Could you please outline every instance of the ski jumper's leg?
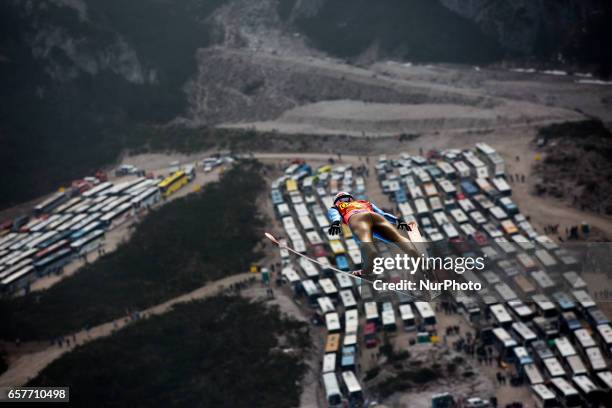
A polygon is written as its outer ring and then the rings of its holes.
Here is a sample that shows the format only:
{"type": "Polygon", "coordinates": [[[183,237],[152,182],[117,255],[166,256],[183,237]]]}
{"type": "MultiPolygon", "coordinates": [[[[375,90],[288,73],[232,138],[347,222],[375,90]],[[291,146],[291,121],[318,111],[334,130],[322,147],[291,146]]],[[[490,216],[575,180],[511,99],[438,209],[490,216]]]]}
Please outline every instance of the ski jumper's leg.
{"type": "Polygon", "coordinates": [[[371,273],[373,266],[374,258],[378,255],[373,240],[372,228],[373,224],[369,213],[364,212],[352,215],[349,220],[349,224],[353,233],[355,234],[361,243],[362,261],[362,272],[364,276],[371,273]]]}
{"type": "Polygon", "coordinates": [[[398,229],[394,226],[380,214],[371,213],[374,231],[381,235],[385,239],[395,244],[403,250],[407,254],[411,256],[418,257],[419,253],[409,239],[401,234],[398,229]]]}

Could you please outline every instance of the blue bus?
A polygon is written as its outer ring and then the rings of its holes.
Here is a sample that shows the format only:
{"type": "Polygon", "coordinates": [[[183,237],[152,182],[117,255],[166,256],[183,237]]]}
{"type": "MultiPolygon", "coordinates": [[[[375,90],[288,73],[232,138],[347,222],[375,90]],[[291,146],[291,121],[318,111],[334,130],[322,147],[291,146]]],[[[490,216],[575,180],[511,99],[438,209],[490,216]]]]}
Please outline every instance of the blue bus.
{"type": "Polygon", "coordinates": [[[335,259],[336,261],[336,266],[341,270],[345,271],[349,271],[350,269],[347,257],[344,255],[337,255],[335,259]]]}
{"type": "Polygon", "coordinates": [[[471,182],[466,180],[461,182],[460,181],[460,186],[463,192],[466,196],[472,196],[478,193],[478,188],[471,182]]]}

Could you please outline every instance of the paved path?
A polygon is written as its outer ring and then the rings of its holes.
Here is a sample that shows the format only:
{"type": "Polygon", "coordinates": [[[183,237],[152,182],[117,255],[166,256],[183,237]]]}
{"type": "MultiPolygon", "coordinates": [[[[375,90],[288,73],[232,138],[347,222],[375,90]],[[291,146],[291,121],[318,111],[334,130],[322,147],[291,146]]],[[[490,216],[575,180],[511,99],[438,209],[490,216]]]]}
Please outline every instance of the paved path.
{"type": "MultiPolygon", "coordinates": [[[[42,350],[23,355],[11,364],[9,368],[0,378],[0,386],[22,386],[35,377],[47,366],[65,353],[74,349],[77,345],[81,345],[95,339],[107,336],[129,325],[129,320],[124,316],[113,321],[102,324],[92,328],[88,332],[84,330],[65,336],[71,340],[70,346],[60,347],[56,345],[48,346],[42,350]],[[76,345],[73,339],[73,335],[76,340],[76,345]]],[[[151,307],[145,310],[141,311],[141,315],[147,316],[163,314],[171,309],[175,304],[208,297],[216,294],[224,288],[236,283],[245,281],[255,276],[250,273],[242,273],[237,275],[233,275],[207,284],[191,292],[184,294],[160,304],[151,307]]]]}

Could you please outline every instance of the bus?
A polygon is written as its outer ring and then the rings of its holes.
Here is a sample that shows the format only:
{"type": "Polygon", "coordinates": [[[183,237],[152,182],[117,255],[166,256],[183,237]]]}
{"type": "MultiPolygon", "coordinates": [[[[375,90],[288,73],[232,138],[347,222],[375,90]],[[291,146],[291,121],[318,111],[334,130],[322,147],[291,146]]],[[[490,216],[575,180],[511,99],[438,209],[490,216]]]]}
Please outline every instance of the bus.
{"type": "Polygon", "coordinates": [[[312,305],[316,305],[316,300],[320,295],[321,294],[315,282],[310,279],[306,279],[301,281],[302,288],[308,299],[310,304],[312,305]]]}
{"type": "Polygon", "coordinates": [[[570,356],[576,355],[576,351],[569,340],[565,337],[559,337],[554,340],[555,348],[559,357],[562,358],[566,358],[570,356]]]}
{"type": "Polygon", "coordinates": [[[495,304],[490,306],[489,307],[490,311],[493,316],[495,323],[501,327],[508,327],[513,323],[513,319],[506,309],[503,304],[495,304]]]}
{"type": "Polygon", "coordinates": [[[534,259],[526,253],[523,252],[516,255],[516,258],[518,262],[522,267],[524,271],[528,272],[533,271],[537,269],[537,265],[534,259]]]}
{"type": "Polygon", "coordinates": [[[371,322],[377,324],[379,323],[379,319],[380,319],[378,310],[377,305],[375,301],[371,301],[369,302],[365,302],[364,304],[364,308],[366,320],[366,322],[371,322]]]}
{"type": "Polygon", "coordinates": [[[540,263],[548,270],[554,269],[558,264],[556,260],[552,257],[548,251],[544,249],[539,249],[534,252],[534,254],[540,263]]]}
{"type": "Polygon", "coordinates": [[[350,249],[348,252],[349,257],[355,268],[361,268],[362,264],[362,260],[361,251],[358,249],[350,249]]]}
{"type": "Polygon", "coordinates": [[[282,269],[281,274],[286,280],[288,282],[296,285],[301,281],[300,277],[293,267],[286,267],[282,269]]]}
{"type": "Polygon", "coordinates": [[[587,329],[581,328],[580,329],[574,330],[573,333],[577,343],[583,350],[588,349],[586,348],[597,346],[595,341],[587,329]]]}
{"type": "Polygon", "coordinates": [[[601,384],[606,390],[607,388],[608,394],[612,389],[612,373],[609,371],[602,371],[597,373],[597,378],[601,384]]]}
{"type": "Polygon", "coordinates": [[[326,353],[323,358],[322,373],[335,372],[336,368],[336,360],[337,354],[335,353],[326,353]]]}
{"type": "Polygon", "coordinates": [[[539,363],[543,364],[543,361],[554,356],[553,352],[550,349],[547,344],[544,340],[536,340],[530,345],[539,363]]]}
{"type": "Polygon", "coordinates": [[[587,285],[585,281],[574,271],[570,271],[563,273],[563,277],[570,290],[575,290],[582,289],[586,288],[587,285]]]}
{"type": "Polygon", "coordinates": [[[542,316],[548,318],[556,317],[559,314],[555,306],[546,295],[540,294],[535,294],[532,298],[536,306],[538,313],[542,316]]]}
{"type": "Polygon", "coordinates": [[[325,394],[326,401],[329,408],[341,408],[343,405],[342,399],[342,395],[338,383],[336,375],[334,372],[323,373],[323,383],[325,394]]]}
{"type": "Polygon", "coordinates": [[[348,405],[350,408],[363,407],[364,399],[361,385],[360,385],[354,372],[349,370],[350,371],[342,371],[342,377],[344,386],[348,400],[348,405]]]}
{"type": "Polygon", "coordinates": [[[582,401],[579,393],[568,381],[563,378],[557,378],[552,378],[551,381],[552,387],[560,402],[562,402],[563,406],[567,408],[572,407],[582,407],[582,401]]]}
{"type": "Polygon", "coordinates": [[[358,310],[356,309],[345,310],[344,316],[345,318],[345,335],[352,334],[356,334],[358,330],[359,319],[358,310]]]}
{"type": "Polygon", "coordinates": [[[576,300],[583,312],[586,312],[587,310],[596,306],[596,304],[591,297],[586,291],[587,290],[574,290],[576,291],[572,291],[572,295],[576,300]]]}
{"type": "Polygon", "coordinates": [[[595,307],[589,309],[586,314],[586,317],[588,322],[592,328],[596,329],[598,326],[608,324],[611,322],[606,315],[600,308],[595,307]]]}
{"type": "Polygon", "coordinates": [[[66,212],[70,212],[69,209],[78,204],[82,201],[82,197],[75,197],[57,207],[53,210],[53,213],[58,214],[64,213],[66,212]]]}
{"type": "Polygon", "coordinates": [[[495,340],[495,345],[499,352],[499,354],[503,360],[509,362],[514,359],[514,349],[518,344],[514,339],[505,329],[501,327],[497,327],[492,330],[495,340]]]}
{"type": "Polygon", "coordinates": [[[428,326],[435,326],[437,324],[435,314],[430,304],[427,302],[418,301],[420,302],[414,302],[414,305],[417,310],[419,316],[423,325],[428,326]]]}
{"type": "Polygon", "coordinates": [[[537,286],[544,292],[547,293],[556,288],[556,284],[551,278],[548,273],[543,270],[538,270],[531,273],[531,278],[535,281],[537,286]]]}
{"type": "Polygon", "coordinates": [[[599,348],[600,347],[590,347],[585,350],[586,357],[593,371],[601,371],[608,369],[607,364],[599,348]]]}
{"type": "Polygon", "coordinates": [[[338,352],[340,345],[340,334],[336,333],[332,333],[327,335],[325,347],[325,353],[334,353],[338,352]]]}
{"type": "Polygon", "coordinates": [[[513,281],[516,287],[521,291],[524,296],[528,296],[531,295],[536,292],[536,288],[533,285],[525,276],[521,275],[518,275],[513,278],[513,281]]]}
{"type": "Polygon", "coordinates": [[[168,197],[188,183],[189,180],[187,174],[184,172],[179,170],[166,178],[159,183],[158,186],[160,190],[163,197],[166,198],[168,197]]]}
{"type": "Polygon", "coordinates": [[[551,357],[543,360],[543,364],[548,374],[551,378],[562,377],[566,375],[566,373],[562,366],[559,362],[556,357],[551,357]]]}
{"type": "Polygon", "coordinates": [[[376,325],[374,322],[370,322],[365,324],[364,331],[364,341],[367,348],[370,348],[375,347],[378,345],[378,341],[376,335],[377,331],[376,329],[376,325]]]}
{"type": "Polygon", "coordinates": [[[384,330],[389,331],[396,331],[396,318],[392,302],[386,302],[382,304],[382,310],[381,314],[382,318],[382,323],[384,330]]]}
{"type": "Polygon", "coordinates": [[[612,327],[608,324],[597,325],[596,329],[597,335],[600,341],[603,348],[608,355],[612,355],[612,327]]]}
{"type": "Polygon", "coordinates": [[[560,407],[560,405],[557,401],[557,399],[555,395],[546,385],[542,384],[536,384],[532,386],[532,390],[535,398],[539,407],[543,408],[556,407],[560,407]]]}
{"type": "Polygon", "coordinates": [[[72,260],[73,254],[71,248],[63,248],[33,263],[33,265],[40,274],[43,274],[57,270],[72,260]]]}
{"type": "Polygon", "coordinates": [[[338,295],[338,290],[331,279],[327,278],[324,278],[319,280],[319,284],[322,289],[324,294],[327,296],[334,297],[338,295]]]}
{"type": "Polygon", "coordinates": [[[101,195],[107,195],[108,191],[113,185],[111,182],[102,182],[94,187],[84,192],[83,191],[82,197],[86,198],[90,198],[101,195]]]}
{"type": "Polygon", "coordinates": [[[522,322],[516,322],[511,325],[513,331],[521,341],[521,344],[526,345],[538,339],[537,335],[533,331],[529,326],[522,322]]]}
{"type": "Polygon", "coordinates": [[[600,403],[605,403],[606,399],[606,394],[600,388],[595,385],[587,375],[580,375],[572,377],[572,381],[582,396],[585,402],[590,406],[600,406],[600,403]]]}
{"type": "Polygon", "coordinates": [[[575,309],[576,305],[575,303],[569,295],[563,292],[555,292],[552,296],[555,302],[557,302],[562,312],[571,311],[575,309]]]}
{"type": "Polygon", "coordinates": [[[341,370],[354,369],[356,366],[356,346],[342,346],[340,366],[341,370]]]}
{"type": "Polygon", "coordinates": [[[100,246],[100,245],[104,239],[105,231],[101,229],[95,229],[84,236],[71,243],[70,246],[77,254],[84,254],[91,251],[100,246]]]}
{"type": "Polygon", "coordinates": [[[530,385],[540,384],[544,383],[544,379],[540,371],[535,364],[525,364],[522,368],[523,377],[527,379],[530,385]]]}
{"type": "Polygon", "coordinates": [[[353,294],[351,290],[350,289],[340,290],[340,297],[345,310],[352,309],[357,307],[357,303],[353,294]]]}
{"type": "Polygon", "coordinates": [[[416,325],[415,318],[412,308],[410,304],[400,304],[399,307],[400,317],[403,323],[404,329],[407,331],[411,331],[416,329],[416,325]]]}
{"type": "Polygon", "coordinates": [[[512,353],[513,351],[513,356],[517,372],[519,375],[523,375],[523,369],[525,365],[533,364],[533,360],[529,354],[526,348],[522,346],[518,346],[513,348],[512,353]]]}
{"type": "Polygon", "coordinates": [[[312,263],[303,258],[299,258],[299,263],[300,267],[304,273],[309,279],[314,279],[312,280],[316,281],[319,279],[319,272],[316,266],[312,263]]]}
{"type": "Polygon", "coordinates": [[[559,319],[560,325],[561,330],[566,333],[572,333],[573,331],[582,329],[582,325],[580,321],[576,316],[574,312],[571,311],[562,313],[559,319]]]}
{"type": "Polygon", "coordinates": [[[533,324],[535,328],[537,333],[539,333],[540,337],[547,340],[557,337],[559,333],[557,321],[552,319],[548,319],[542,316],[538,316],[533,319],[533,324]]]}
{"type": "Polygon", "coordinates": [[[336,239],[334,239],[329,241],[329,245],[331,250],[334,255],[338,255],[343,254],[345,253],[345,249],[343,245],[340,240],[336,239]]]}
{"type": "Polygon", "coordinates": [[[341,328],[338,312],[330,312],[325,315],[326,328],[327,328],[328,333],[339,331],[341,328]]]}
{"type": "Polygon", "coordinates": [[[64,192],[59,192],[54,194],[50,197],[41,203],[37,205],[33,208],[34,216],[38,217],[43,214],[49,213],[55,208],[67,201],[69,199],[68,195],[64,192]]]}
{"type": "Polygon", "coordinates": [[[353,287],[353,282],[354,278],[349,277],[347,274],[341,273],[336,272],[336,279],[341,290],[350,289],[353,287]]]}
{"type": "Polygon", "coordinates": [[[334,312],[336,310],[330,298],[326,296],[322,296],[317,299],[317,301],[321,314],[325,314],[330,312],[334,312]]]}
{"type": "Polygon", "coordinates": [[[583,362],[581,358],[577,355],[568,356],[565,360],[570,370],[570,374],[574,376],[577,375],[587,374],[588,371],[583,362]]]}
{"type": "Polygon", "coordinates": [[[531,320],[534,316],[534,311],[528,306],[520,300],[517,299],[506,302],[510,308],[519,319],[523,321],[527,321],[531,320]]]}
{"type": "Polygon", "coordinates": [[[502,282],[495,285],[494,288],[501,298],[503,300],[507,302],[518,298],[517,294],[509,287],[509,285],[504,282],[502,282]]]}

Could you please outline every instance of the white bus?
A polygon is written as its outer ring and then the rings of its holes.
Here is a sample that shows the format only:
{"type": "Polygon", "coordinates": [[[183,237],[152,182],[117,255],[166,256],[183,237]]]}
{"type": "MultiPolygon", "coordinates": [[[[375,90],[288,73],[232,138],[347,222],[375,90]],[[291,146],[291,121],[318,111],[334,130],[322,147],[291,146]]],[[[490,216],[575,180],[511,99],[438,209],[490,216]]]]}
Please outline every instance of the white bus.
{"type": "Polygon", "coordinates": [[[330,372],[323,374],[323,382],[325,393],[326,401],[329,408],[339,408],[343,406],[342,395],[338,383],[336,375],[334,372],[330,372]]]}
{"type": "Polygon", "coordinates": [[[82,195],[84,198],[88,198],[100,195],[107,195],[108,191],[113,185],[111,182],[103,182],[92,188],[84,192],[82,195]]]}
{"type": "Polygon", "coordinates": [[[322,314],[325,314],[330,312],[334,312],[336,310],[330,298],[326,296],[322,296],[317,299],[317,302],[320,310],[322,314]]]}
{"type": "Polygon", "coordinates": [[[585,352],[586,356],[593,371],[601,371],[608,369],[607,364],[599,348],[599,347],[586,348],[585,352]]]}
{"type": "Polygon", "coordinates": [[[527,305],[518,299],[508,301],[508,305],[514,313],[519,319],[523,321],[527,321],[531,320],[534,316],[534,311],[527,305]]]}
{"type": "Polygon", "coordinates": [[[494,288],[501,298],[503,300],[507,302],[518,298],[517,294],[511,289],[509,285],[504,282],[502,282],[495,285],[494,288]]]}
{"type": "Polygon", "coordinates": [[[323,361],[322,372],[323,374],[331,372],[331,373],[335,372],[336,368],[336,360],[337,354],[335,353],[328,353],[324,355],[323,361]]]}
{"type": "Polygon", "coordinates": [[[357,303],[353,294],[351,290],[350,289],[340,290],[340,297],[345,310],[351,309],[357,307],[357,303]]]}
{"type": "Polygon", "coordinates": [[[308,215],[303,215],[305,216],[300,216],[299,215],[298,220],[304,231],[309,231],[314,230],[314,225],[308,215]]]}
{"type": "Polygon", "coordinates": [[[554,281],[551,278],[548,273],[543,270],[538,270],[531,273],[531,278],[535,281],[537,285],[542,291],[547,292],[553,289],[555,289],[556,285],[554,281]]]}
{"type": "Polygon", "coordinates": [[[535,294],[532,298],[536,306],[538,313],[542,316],[548,318],[557,316],[558,312],[553,302],[551,302],[547,296],[542,294],[535,294]]]}
{"type": "Polygon", "coordinates": [[[326,296],[330,296],[333,297],[338,295],[338,291],[332,280],[328,278],[324,278],[319,280],[319,284],[323,291],[326,296]]]}
{"type": "Polygon", "coordinates": [[[336,275],[336,279],[341,290],[349,289],[353,287],[353,279],[354,279],[343,273],[338,273],[337,271],[336,275]]]}
{"type": "Polygon", "coordinates": [[[560,406],[555,395],[546,385],[542,384],[537,384],[532,386],[532,390],[537,403],[540,408],[558,407],[560,406]]]}
{"type": "Polygon", "coordinates": [[[382,324],[384,329],[388,331],[396,331],[396,318],[392,303],[390,302],[385,302],[382,306],[382,324]]]}
{"type": "Polygon", "coordinates": [[[565,337],[559,337],[554,340],[557,353],[561,358],[566,358],[573,355],[576,355],[576,351],[569,340],[565,337]]]}
{"type": "Polygon", "coordinates": [[[336,312],[326,313],[325,318],[326,326],[328,333],[339,331],[341,328],[339,317],[338,313],[336,312]]]}
{"type": "Polygon", "coordinates": [[[559,362],[556,357],[551,357],[543,360],[543,364],[547,372],[551,378],[558,377],[562,377],[566,375],[566,373],[562,366],[559,362]]]}
{"type": "Polygon", "coordinates": [[[378,323],[379,319],[380,319],[376,302],[372,301],[370,302],[366,302],[364,303],[364,307],[366,319],[367,322],[371,322],[378,323]]]}
{"type": "Polygon", "coordinates": [[[423,324],[427,326],[433,326],[437,324],[435,314],[430,304],[427,302],[418,301],[420,302],[414,302],[414,304],[420,317],[423,324]]]}
{"type": "Polygon", "coordinates": [[[528,379],[530,385],[542,384],[544,381],[543,377],[540,371],[535,364],[524,364],[523,369],[524,376],[528,379]]]}
{"type": "Polygon", "coordinates": [[[453,219],[459,224],[467,223],[469,220],[467,216],[463,210],[459,208],[455,208],[450,210],[450,214],[453,219]]]}
{"type": "Polygon", "coordinates": [[[577,342],[584,351],[587,348],[597,346],[595,341],[587,329],[582,328],[573,331],[574,336],[577,342]]]}
{"type": "Polygon", "coordinates": [[[496,324],[502,327],[506,327],[510,326],[513,322],[513,318],[508,312],[504,305],[500,304],[494,304],[489,307],[490,311],[494,318],[496,324]]]}
{"type": "Polygon", "coordinates": [[[469,198],[462,198],[464,199],[457,200],[457,203],[462,210],[466,213],[476,210],[476,208],[469,198]]]}
{"type": "Polygon", "coordinates": [[[575,298],[581,308],[585,311],[591,308],[596,306],[596,304],[588,293],[584,290],[577,290],[572,292],[573,297],[575,298]]]}
{"type": "Polygon", "coordinates": [[[593,383],[590,378],[586,375],[573,376],[572,380],[574,384],[584,399],[588,404],[595,404],[597,407],[601,401],[602,403],[601,397],[603,397],[602,390],[593,383]]]}
{"type": "Polygon", "coordinates": [[[361,407],[364,401],[363,395],[362,388],[353,371],[343,371],[342,376],[344,385],[349,402],[349,407],[361,407]]]}
{"type": "Polygon", "coordinates": [[[345,319],[345,335],[353,334],[357,334],[358,330],[359,320],[358,309],[350,309],[345,311],[344,315],[345,319]]]}
{"type": "MultiPolygon", "coordinates": [[[[487,223],[487,219],[483,216],[481,212],[477,210],[476,210],[469,212],[469,214],[468,214],[472,221],[478,225],[486,224],[487,223]]],[[[500,235],[502,234],[498,231],[500,235]]]]}
{"type": "Polygon", "coordinates": [[[319,272],[316,266],[311,262],[310,262],[303,258],[300,258],[299,261],[300,268],[302,269],[307,277],[317,279],[319,276],[319,272]]]}
{"type": "Polygon", "coordinates": [[[415,317],[412,308],[410,304],[400,304],[399,307],[400,316],[404,326],[404,329],[407,331],[415,330],[416,326],[415,317]]]}
{"type": "Polygon", "coordinates": [[[311,303],[316,304],[316,299],[320,294],[319,288],[317,286],[312,280],[308,279],[304,280],[302,280],[301,284],[304,291],[310,302],[311,303]]]}
{"type": "Polygon", "coordinates": [[[522,322],[516,322],[511,325],[513,330],[517,335],[523,345],[526,345],[533,341],[537,340],[538,338],[537,336],[531,328],[522,322]]]}
{"type": "Polygon", "coordinates": [[[518,344],[514,339],[503,327],[498,327],[493,329],[493,333],[495,337],[496,341],[496,346],[502,359],[505,361],[507,361],[514,358],[514,349],[518,344]]]}
{"type": "Polygon", "coordinates": [[[537,258],[547,270],[548,269],[554,268],[558,265],[557,261],[553,258],[547,250],[543,249],[539,249],[534,252],[534,253],[537,258]]]}
{"type": "Polygon", "coordinates": [[[300,277],[293,267],[289,266],[284,268],[283,268],[281,273],[282,275],[289,283],[294,284],[300,282],[300,277]]]}
{"type": "Polygon", "coordinates": [[[580,375],[589,373],[583,362],[581,358],[577,355],[573,355],[566,358],[567,366],[569,367],[571,375],[575,376],[576,375],[580,375]]]}
{"type": "Polygon", "coordinates": [[[571,290],[576,290],[586,288],[587,285],[585,281],[574,271],[570,271],[563,273],[563,275],[564,279],[571,290]]]}
{"type": "Polygon", "coordinates": [[[563,378],[556,377],[551,379],[552,386],[560,402],[562,402],[563,406],[568,408],[571,407],[581,407],[582,403],[580,395],[576,389],[568,382],[563,378]]]}
{"type": "Polygon", "coordinates": [[[601,324],[596,327],[597,334],[600,340],[601,344],[604,349],[609,355],[612,354],[612,327],[608,324],[601,324]]]}
{"type": "Polygon", "coordinates": [[[604,388],[608,390],[612,390],[612,373],[609,371],[602,371],[597,373],[597,377],[604,388]]]}
{"type": "Polygon", "coordinates": [[[449,180],[443,179],[438,179],[438,184],[445,194],[450,197],[454,195],[457,191],[455,186],[449,180]]]}

